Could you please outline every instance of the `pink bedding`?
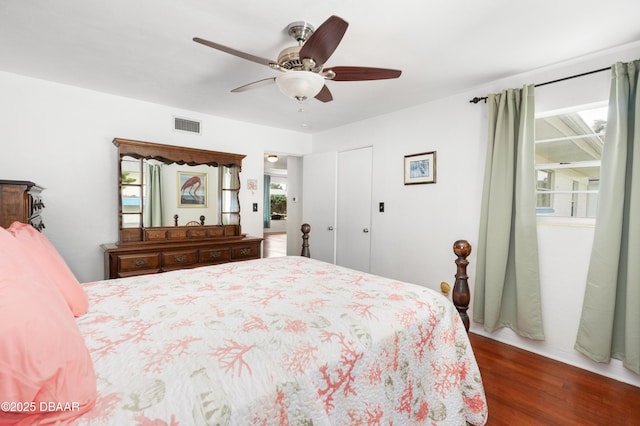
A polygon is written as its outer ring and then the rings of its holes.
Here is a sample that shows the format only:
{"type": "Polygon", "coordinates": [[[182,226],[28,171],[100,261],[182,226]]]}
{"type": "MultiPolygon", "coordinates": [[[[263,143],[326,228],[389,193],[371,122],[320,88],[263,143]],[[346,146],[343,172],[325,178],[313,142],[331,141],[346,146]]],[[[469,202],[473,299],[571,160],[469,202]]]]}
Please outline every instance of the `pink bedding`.
{"type": "Polygon", "coordinates": [[[486,422],[487,410],[480,374],[462,323],[450,301],[429,289],[358,272],[302,257],[282,257],[241,262],[125,279],[95,282],[82,285],[89,297],[89,312],[77,320],[93,359],[99,395],[95,408],[81,418],[79,424],[104,425],[190,425],[195,424],[268,425],[302,424],[327,425],[402,424],[481,425],[486,422]]]}

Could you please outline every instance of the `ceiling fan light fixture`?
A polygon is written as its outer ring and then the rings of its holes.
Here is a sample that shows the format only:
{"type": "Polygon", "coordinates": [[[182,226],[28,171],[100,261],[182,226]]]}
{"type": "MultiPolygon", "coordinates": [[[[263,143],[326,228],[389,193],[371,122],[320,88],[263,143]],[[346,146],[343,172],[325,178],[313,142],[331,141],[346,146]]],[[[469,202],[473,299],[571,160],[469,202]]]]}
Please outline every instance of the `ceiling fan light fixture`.
{"type": "Polygon", "coordinates": [[[291,98],[300,101],[314,97],[321,91],[324,85],[324,78],[317,73],[309,71],[289,71],[278,76],[275,80],[277,85],[283,94],[291,98]]]}

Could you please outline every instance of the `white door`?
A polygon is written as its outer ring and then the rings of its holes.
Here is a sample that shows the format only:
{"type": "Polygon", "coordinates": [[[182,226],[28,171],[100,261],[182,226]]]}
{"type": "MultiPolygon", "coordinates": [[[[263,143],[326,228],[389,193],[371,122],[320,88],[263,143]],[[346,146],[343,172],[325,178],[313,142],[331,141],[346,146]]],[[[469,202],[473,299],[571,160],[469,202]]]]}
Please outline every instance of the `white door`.
{"type": "Polygon", "coordinates": [[[311,258],[335,264],[335,233],[336,195],[336,152],[307,155],[303,157],[303,197],[302,222],[311,225],[309,244],[311,258]]]}
{"type": "Polygon", "coordinates": [[[370,252],[371,214],[372,210],[371,199],[372,161],[373,157],[372,146],[338,153],[337,191],[336,252],[336,264],[365,272],[370,272],[370,252]]]}

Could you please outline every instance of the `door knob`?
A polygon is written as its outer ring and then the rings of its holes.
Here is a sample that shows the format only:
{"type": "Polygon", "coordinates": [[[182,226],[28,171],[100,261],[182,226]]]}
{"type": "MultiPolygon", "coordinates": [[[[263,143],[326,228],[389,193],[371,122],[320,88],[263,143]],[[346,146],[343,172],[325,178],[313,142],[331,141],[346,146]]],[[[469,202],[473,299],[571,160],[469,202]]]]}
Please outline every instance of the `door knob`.
{"type": "Polygon", "coordinates": [[[333,226],[329,226],[327,229],[327,230],[332,231],[334,230],[334,227],[333,226]]]}
{"type": "Polygon", "coordinates": [[[363,231],[364,233],[368,233],[369,231],[369,229],[368,228],[364,228],[363,231]]]}

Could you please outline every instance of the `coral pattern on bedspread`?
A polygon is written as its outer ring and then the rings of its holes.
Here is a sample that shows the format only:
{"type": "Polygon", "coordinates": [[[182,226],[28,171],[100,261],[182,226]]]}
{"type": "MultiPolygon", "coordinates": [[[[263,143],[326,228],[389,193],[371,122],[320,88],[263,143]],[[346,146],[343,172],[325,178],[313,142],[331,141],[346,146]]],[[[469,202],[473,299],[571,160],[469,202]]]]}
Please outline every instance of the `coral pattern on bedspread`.
{"type": "Polygon", "coordinates": [[[89,313],[77,320],[95,364],[99,395],[95,408],[80,419],[80,424],[103,425],[214,425],[383,425],[426,424],[447,425],[484,424],[488,415],[480,374],[461,320],[450,300],[427,288],[354,271],[303,257],[278,257],[84,284],[90,303],[89,313]]]}

